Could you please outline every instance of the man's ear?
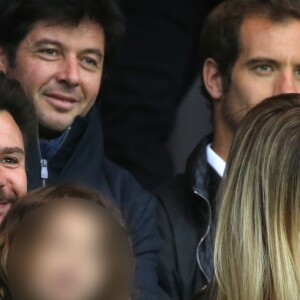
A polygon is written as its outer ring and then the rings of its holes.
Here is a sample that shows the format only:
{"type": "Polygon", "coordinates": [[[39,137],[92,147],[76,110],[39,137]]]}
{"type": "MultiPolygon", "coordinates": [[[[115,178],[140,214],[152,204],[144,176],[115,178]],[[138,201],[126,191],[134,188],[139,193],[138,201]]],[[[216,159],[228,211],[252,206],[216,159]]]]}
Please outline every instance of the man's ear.
{"type": "Polygon", "coordinates": [[[223,86],[222,77],[217,62],[213,59],[210,58],[205,61],[203,69],[203,78],[206,89],[212,98],[217,101],[218,100],[223,96],[223,86]]]}
{"type": "Polygon", "coordinates": [[[3,48],[0,45],[0,72],[8,73],[7,72],[8,63],[6,54],[3,48]]]}

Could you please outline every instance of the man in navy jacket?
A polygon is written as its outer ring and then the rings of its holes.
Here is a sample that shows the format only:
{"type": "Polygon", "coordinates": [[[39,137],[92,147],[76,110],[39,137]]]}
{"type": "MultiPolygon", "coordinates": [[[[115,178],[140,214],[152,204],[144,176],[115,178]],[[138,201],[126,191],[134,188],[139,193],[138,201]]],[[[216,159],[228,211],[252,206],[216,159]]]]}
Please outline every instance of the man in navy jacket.
{"type": "Polygon", "coordinates": [[[99,189],[114,200],[119,207],[132,235],[134,253],[136,258],[136,271],[137,293],[144,300],[157,299],[156,258],[157,251],[155,205],[151,196],[145,192],[129,174],[105,158],[100,118],[95,103],[100,89],[103,69],[107,64],[122,32],[122,16],[114,1],[100,0],[77,0],[71,1],[49,0],[10,0],[0,2],[0,67],[7,75],[20,81],[28,97],[32,100],[38,116],[39,132],[37,141],[31,145],[28,154],[28,181],[30,190],[42,186],[66,183],[79,184],[99,189]]]}

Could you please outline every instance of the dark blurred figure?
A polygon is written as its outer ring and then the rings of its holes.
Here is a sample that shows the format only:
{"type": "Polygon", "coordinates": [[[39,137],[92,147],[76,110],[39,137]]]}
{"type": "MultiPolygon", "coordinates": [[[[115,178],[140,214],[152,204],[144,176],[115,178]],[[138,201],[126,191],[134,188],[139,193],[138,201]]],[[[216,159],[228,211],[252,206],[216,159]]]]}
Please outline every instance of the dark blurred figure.
{"type": "Polygon", "coordinates": [[[131,244],[126,228],[118,210],[100,194],[92,190],[69,186],[46,188],[39,189],[20,199],[18,203],[11,209],[0,229],[0,253],[1,261],[0,292],[2,300],[129,300],[133,293],[134,262],[131,244]]]}
{"type": "Polygon", "coordinates": [[[165,145],[169,139],[174,126],[177,108],[184,95],[199,71],[199,56],[201,49],[199,38],[202,23],[205,16],[220,0],[155,0],[148,1],[132,0],[120,0],[127,22],[127,32],[113,71],[109,73],[105,81],[100,95],[103,126],[107,154],[110,158],[130,171],[146,188],[153,190],[168,180],[173,175],[173,168],[171,156],[165,145]]]}

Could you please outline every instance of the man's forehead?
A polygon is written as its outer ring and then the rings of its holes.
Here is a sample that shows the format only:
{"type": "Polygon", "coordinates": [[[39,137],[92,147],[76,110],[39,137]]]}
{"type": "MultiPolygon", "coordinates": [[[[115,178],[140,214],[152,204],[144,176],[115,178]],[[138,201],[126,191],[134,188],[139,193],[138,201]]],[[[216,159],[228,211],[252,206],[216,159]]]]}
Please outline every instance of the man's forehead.
{"type": "Polygon", "coordinates": [[[97,44],[103,42],[104,38],[104,30],[100,25],[95,22],[88,20],[84,20],[77,24],[65,22],[63,23],[52,20],[47,20],[43,21],[40,21],[34,24],[30,31],[24,39],[29,39],[33,42],[42,39],[51,38],[55,37],[55,39],[59,40],[63,43],[73,39],[80,41],[82,40],[87,41],[87,40],[92,41],[97,44]]]}
{"type": "Polygon", "coordinates": [[[276,22],[261,16],[251,16],[246,18],[242,24],[239,37],[241,51],[246,55],[253,55],[266,56],[266,55],[278,52],[284,53],[288,55],[288,52],[292,52],[294,50],[295,54],[300,54],[299,50],[300,42],[300,20],[290,18],[282,21],[283,22],[276,22]]]}
{"type": "Polygon", "coordinates": [[[0,111],[0,149],[17,148],[23,149],[24,145],[21,131],[17,124],[11,115],[6,111],[0,111]]]}
{"type": "Polygon", "coordinates": [[[241,25],[241,30],[242,34],[250,33],[251,34],[255,34],[260,33],[256,30],[259,29],[265,33],[269,33],[275,30],[278,30],[286,28],[290,26],[291,25],[296,25],[300,26],[300,18],[299,20],[294,18],[288,17],[281,20],[276,21],[269,18],[267,16],[253,15],[254,16],[249,16],[245,18],[241,25]]]}

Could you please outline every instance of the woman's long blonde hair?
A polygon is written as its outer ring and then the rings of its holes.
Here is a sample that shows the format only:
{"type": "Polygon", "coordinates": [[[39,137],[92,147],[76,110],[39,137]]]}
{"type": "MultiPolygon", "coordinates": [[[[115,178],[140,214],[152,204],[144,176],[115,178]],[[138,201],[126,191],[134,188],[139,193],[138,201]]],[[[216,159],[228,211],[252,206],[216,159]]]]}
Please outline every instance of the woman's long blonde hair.
{"type": "Polygon", "coordinates": [[[235,137],[228,161],[227,171],[220,189],[218,199],[218,222],[216,232],[214,259],[216,278],[216,300],[300,300],[300,237],[300,126],[300,96],[295,94],[275,96],[266,100],[252,110],[244,119],[235,137]]]}

